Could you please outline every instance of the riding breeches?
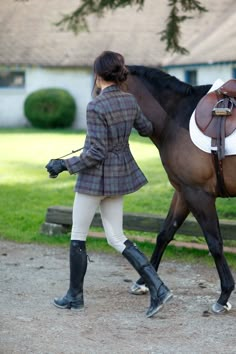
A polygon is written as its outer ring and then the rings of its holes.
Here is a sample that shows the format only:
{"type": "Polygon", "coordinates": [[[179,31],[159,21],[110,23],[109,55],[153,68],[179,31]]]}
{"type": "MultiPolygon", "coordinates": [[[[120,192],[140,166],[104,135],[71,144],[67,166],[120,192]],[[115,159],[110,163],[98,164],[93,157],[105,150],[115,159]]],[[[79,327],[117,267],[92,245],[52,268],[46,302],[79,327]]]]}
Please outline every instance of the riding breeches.
{"type": "Polygon", "coordinates": [[[108,244],[114,248],[121,253],[124,251],[125,247],[124,243],[127,239],[123,233],[123,197],[121,196],[108,197],[104,196],[94,196],[83,194],[76,192],[73,206],[72,221],[72,227],[71,240],[75,240],[86,241],[87,235],[94,216],[98,208],[100,208],[101,217],[104,229],[108,244]]]}

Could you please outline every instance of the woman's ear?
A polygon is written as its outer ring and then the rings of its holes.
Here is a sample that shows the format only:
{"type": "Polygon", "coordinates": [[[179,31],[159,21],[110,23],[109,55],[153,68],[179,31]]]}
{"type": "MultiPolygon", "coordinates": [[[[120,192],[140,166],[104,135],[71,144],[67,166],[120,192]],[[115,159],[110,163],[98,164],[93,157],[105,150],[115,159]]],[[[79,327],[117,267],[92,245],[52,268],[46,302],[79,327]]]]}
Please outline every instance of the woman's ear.
{"type": "Polygon", "coordinates": [[[101,78],[98,76],[97,75],[95,81],[97,88],[101,89],[101,78]]]}

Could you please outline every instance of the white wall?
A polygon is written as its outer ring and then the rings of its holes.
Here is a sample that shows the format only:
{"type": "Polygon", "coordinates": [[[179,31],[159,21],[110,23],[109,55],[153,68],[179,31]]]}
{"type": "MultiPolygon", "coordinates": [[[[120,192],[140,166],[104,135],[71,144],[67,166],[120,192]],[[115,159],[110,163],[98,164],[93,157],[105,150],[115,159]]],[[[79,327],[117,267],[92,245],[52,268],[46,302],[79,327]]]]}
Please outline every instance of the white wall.
{"type": "Polygon", "coordinates": [[[29,125],[29,124],[24,115],[24,111],[23,107],[25,98],[32,92],[38,89],[54,87],[66,89],[74,97],[77,106],[76,119],[74,124],[74,128],[79,129],[86,129],[86,108],[87,104],[91,99],[91,94],[93,83],[92,71],[88,69],[76,68],[67,69],[43,68],[25,68],[25,88],[19,88],[15,89],[9,88],[0,88],[0,127],[20,127],[29,125]]]}
{"type": "Polygon", "coordinates": [[[173,67],[175,68],[170,68],[166,69],[167,73],[171,75],[176,77],[177,78],[182,81],[185,81],[185,77],[183,68],[182,67],[178,68],[179,67],[173,67]]]}
{"type": "Polygon", "coordinates": [[[219,78],[223,80],[225,82],[232,78],[232,66],[228,65],[221,65],[217,64],[219,65],[212,65],[200,67],[198,71],[198,75],[197,75],[199,83],[198,84],[212,84],[219,78]]]}
{"type": "Polygon", "coordinates": [[[166,69],[169,74],[175,76],[182,81],[185,81],[185,70],[197,70],[197,83],[198,85],[213,84],[220,77],[223,81],[227,81],[232,78],[232,73],[233,65],[231,64],[213,64],[211,65],[207,65],[191,66],[191,65],[184,67],[178,67],[168,68],[166,69]]]}

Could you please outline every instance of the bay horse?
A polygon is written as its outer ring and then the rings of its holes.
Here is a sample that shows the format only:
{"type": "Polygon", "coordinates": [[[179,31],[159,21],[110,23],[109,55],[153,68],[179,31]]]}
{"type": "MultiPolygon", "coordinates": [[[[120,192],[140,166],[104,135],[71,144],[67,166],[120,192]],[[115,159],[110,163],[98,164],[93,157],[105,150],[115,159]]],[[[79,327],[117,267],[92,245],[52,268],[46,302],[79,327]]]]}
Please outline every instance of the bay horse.
{"type": "MultiPolygon", "coordinates": [[[[161,70],[142,66],[128,66],[129,73],[128,78],[123,89],[133,94],[146,117],[154,123],[154,133],[151,139],[158,149],[163,166],[171,183],[175,190],[166,219],[157,237],[155,247],[151,258],[151,262],[157,271],[163,254],[163,253],[177,231],[191,212],[199,224],[201,228],[210,252],[213,257],[220,280],[221,288],[221,293],[216,303],[212,304],[212,312],[220,313],[230,309],[228,301],[231,294],[234,289],[234,280],[223,251],[223,244],[215,202],[220,195],[219,191],[214,163],[211,154],[203,151],[194,145],[190,138],[189,125],[190,118],[200,99],[208,92],[212,85],[193,86],[183,82],[161,70]]],[[[236,197],[236,155],[226,157],[223,161],[223,166],[225,186],[230,197],[236,197]]],[[[145,282],[140,278],[135,285],[137,290],[145,282]]]]}

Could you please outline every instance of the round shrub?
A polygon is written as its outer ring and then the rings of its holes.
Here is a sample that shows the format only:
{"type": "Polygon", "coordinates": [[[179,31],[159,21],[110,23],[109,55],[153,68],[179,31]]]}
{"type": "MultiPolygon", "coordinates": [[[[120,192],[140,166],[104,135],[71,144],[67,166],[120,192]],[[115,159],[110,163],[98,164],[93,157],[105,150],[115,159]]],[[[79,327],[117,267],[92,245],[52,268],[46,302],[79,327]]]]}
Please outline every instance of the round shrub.
{"type": "Polygon", "coordinates": [[[75,118],[76,108],[76,104],[74,99],[69,93],[69,92],[63,89],[53,88],[46,89],[42,89],[35,91],[28,96],[25,101],[24,106],[24,111],[26,117],[34,127],[41,128],[51,129],[52,128],[65,128],[71,126],[75,118]]]}

